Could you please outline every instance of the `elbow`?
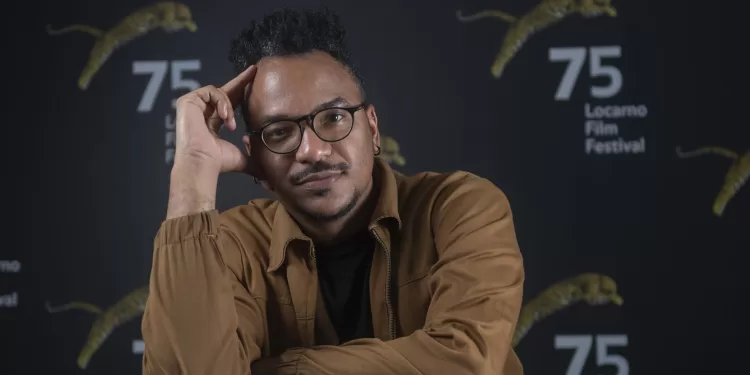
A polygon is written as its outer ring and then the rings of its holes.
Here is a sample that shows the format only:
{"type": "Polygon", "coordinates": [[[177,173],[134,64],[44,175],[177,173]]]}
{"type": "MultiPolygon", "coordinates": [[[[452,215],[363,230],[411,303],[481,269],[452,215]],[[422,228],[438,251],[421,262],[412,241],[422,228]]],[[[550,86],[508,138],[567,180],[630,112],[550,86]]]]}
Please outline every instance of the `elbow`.
{"type": "Polygon", "coordinates": [[[521,373],[505,371],[509,355],[512,351],[511,343],[512,337],[510,324],[499,324],[495,323],[487,324],[473,322],[466,324],[452,324],[449,334],[431,334],[432,338],[442,346],[450,351],[455,357],[455,362],[460,368],[456,373],[478,375],[495,375],[499,374],[516,375],[521,373]]]}
{"type": "Polygon", "coordinates": [[[478,342],[475,341],[468,344],[470,348],[461,355],[463,364],[461,373],[475,375],[519,375],[522,373],[510,372],[505,371],[508,367],[506,363],[509,359],[508,353],[513,351],[509,346],[489,346],[480,341],[478,342]]]}
{"type": "Polygon", "coordinates": [[[143,353],[142,362],[142,375],[160,375],[179,374],[184,373],[177,367],[170,367],[176,369],[173,371],[166,370],[165,366],[158,365],[158,362],[154,361],[153,356],[149,351],[145,350],[143,353]]]}
{"type": "Polygon", "coordinates": [[[144,346],[142,356],[142,371],[143,375],[158,375],[181,374],[186,373],[180,364],[175,353],[170,345],[165,345],[159,337],[164,337],[163,333],[153,330],[159,328],[159,325],[151,326],[156,323],[152,323],[149,318],[148,310],[143,316],[141,328],[144,346]]]}
{"type": "Polygon", "coordinates": [[[174,334],[175,332],[166,330],[163,322],[152,322],[144,315],[142,326],[142,334],[144,345],[142,364],[142,374],[147,375],[169,375],[210,374],[235,375],[246,375],[250,366],[250,360],[238,337],[233,336],[221,341],[186,340],[185,335],[174,334]]]}
{"type": "Polygon", "coordinates": [[[196,369],[188,368],[192,365],[185,362],[180,354],[181,348],[177,344],[173,332],[168,328],[170,324],[168,320],[156,319],[157,315],[151,313],[152,305],[147,304],[147,306],[142,317],[141,326],[141,333],[143,342],[142,365],[142,373],[145,375],[164,375],[189,374],[193,373],[196,369]]]}
{"type": "Polygon", "coordinates": [[[157,348],[157,350],[151,350],[156,346],[152,345],[150,346],[144,336],[144,350],[142,354],[142,375],[160,375],[185,374],[189,373],[186,369],[181,366],[175,355],[170,355],[164,352],[163,348],[157,348]]]}

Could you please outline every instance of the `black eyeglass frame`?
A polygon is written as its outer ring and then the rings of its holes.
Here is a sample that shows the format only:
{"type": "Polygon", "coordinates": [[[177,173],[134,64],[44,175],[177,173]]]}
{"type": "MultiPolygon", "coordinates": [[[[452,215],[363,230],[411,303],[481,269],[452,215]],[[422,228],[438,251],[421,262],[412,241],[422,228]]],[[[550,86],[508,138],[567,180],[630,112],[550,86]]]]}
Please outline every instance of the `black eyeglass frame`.
{"type": "Polygon", "coordinates": [[[365,101],[360,104],[352,107],[341,107],[335,106],[321,109],[313,113],[294,119],[275,121],[264,126],[258,129],[247,131],[248,136],[259,136],[265,147],[270,151],[274,153],[283,155],[295,152],[301,144],[304,134],[303,121],[306,121],[310,128],[317,137],[325,142],[330,143],[337,142],[342,140],[349,136],[354,127],[355,121],[355,113],[364,108],[367,104],[365,101]],[[293,122],[297,124],[302,135],[300,136],[298,145],[287,152],[278,152],[273,150],[267,145],[265,140],[262,135],[263,132],[266,128],[280,122],[293,122]],[[352,123],[348,132],[340,138],[333,140],[329,140],[322,137],[317,131],[314,126],[314,120],[317,115],[325,111],[336,110],[336,109],[346,111],[350,114],[352,123]]]}

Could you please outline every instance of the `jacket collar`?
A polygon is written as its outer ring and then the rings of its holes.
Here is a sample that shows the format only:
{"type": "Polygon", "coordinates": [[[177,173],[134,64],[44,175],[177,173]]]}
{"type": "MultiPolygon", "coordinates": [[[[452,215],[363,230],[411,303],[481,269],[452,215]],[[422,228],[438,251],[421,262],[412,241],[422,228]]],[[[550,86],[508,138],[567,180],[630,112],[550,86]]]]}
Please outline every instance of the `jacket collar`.
{"type": "MultiPolygon", "coordinates": [[[[395,221],[399,230],[401,229],[401,222],[398,210],[398,184],[395,174],[386,161],[376,157],[373,169],[373,179],[380,189],[372,189],[380,193],[369,227],[371,230],[389,220],[395,221]]],[[[301,229],[280,201],[274,216],[272,226],[268,272],[276,271],[285,261],[287,249],[292,242],[298,241],[305,242],[309,245],[312,241],[301,229]]]]}

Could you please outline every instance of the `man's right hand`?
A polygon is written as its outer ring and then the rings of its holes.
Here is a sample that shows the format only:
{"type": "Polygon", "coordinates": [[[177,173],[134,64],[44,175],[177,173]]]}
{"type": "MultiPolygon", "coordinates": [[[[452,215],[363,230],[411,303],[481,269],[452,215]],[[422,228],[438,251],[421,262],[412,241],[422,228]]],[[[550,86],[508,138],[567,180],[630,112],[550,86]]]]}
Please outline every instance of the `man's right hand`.
{"type": "Polygon", "coordinates": [[[233,132],[237,127],[233,109],[244,99],[246,89],[253,81],[257,68],[251,66],[220,88],[213,86],[204,86],[177,99],[176,114],[176,138],[175,155],[171,177],[167,218],[174,218],[215,208],[216,187],[219,174],[223,172],[247,172],[250,164],[249,157],[233,144],[220,138],[218,134],[223,125],[233,132]]]}
{"type": "Polygon", "coordinates": [[[220,138],[218,133],[224,123],[230,131],[236,130],[237,125],[234,116],[234,109],[244,98],[245,89],[253,80],[256,70],[255,66],[251,66],[220,88],[213,86],[206,86],[191,92],[177,99],[176,116],[176,134],[175,165],[186,163],[204,168],[215,169],[216,173],[231,171],[242,172],[246,169],[247,155],[231,143],[220,138]]]}

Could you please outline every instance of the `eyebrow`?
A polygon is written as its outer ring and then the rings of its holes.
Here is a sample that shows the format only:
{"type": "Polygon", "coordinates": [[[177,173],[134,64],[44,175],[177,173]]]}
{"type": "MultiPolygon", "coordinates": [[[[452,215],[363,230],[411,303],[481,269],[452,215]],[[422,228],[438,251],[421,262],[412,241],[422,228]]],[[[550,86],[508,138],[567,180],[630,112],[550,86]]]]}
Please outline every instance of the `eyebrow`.
{"type": "MultiPolygon", "coordinates": [[[[352,105],[349,101],[340,96],[335,98],[317,105],[310,113],[314,113],[326,109],[336,107],[346,107],[352,105]]],[[[262,116],[259,122],[261,128],[271,123],[279,121],[290,120],[296,120],[303,116],[299,116],[295,117],[283,114],[278,114],[274,115],[262,116]]]]}

